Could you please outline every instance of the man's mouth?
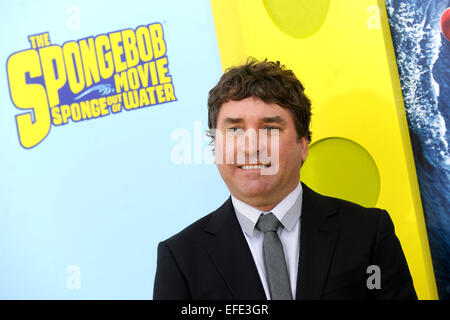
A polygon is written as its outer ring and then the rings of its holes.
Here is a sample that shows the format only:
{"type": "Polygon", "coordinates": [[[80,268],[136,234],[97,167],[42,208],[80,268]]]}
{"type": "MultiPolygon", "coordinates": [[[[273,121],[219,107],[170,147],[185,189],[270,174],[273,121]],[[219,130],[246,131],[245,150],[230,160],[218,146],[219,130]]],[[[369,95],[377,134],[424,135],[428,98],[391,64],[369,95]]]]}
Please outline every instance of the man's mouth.
{"type": "Polygon", "coordinates": [[[258,165],[248,165],[238,166],[240,169],[247,170],[261,169],[270,167],[270,165],[256,164],[258,165]]]}

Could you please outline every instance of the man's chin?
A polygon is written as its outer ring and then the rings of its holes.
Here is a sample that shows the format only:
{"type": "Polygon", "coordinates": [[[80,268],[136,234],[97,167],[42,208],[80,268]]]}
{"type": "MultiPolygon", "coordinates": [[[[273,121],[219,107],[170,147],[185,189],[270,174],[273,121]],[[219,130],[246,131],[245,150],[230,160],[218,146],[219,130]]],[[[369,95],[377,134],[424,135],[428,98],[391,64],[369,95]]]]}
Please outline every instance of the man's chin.
{"type": "Polygon", "coordinates": [[[247,188],[243,190],[242,189],[236,197],[240,200],[247,203],[248,204],[256,205],[261,206],[259,205],[264,205],[268,202],[271,193],[266,190],[267,189],[261,188],[247,188]]]}

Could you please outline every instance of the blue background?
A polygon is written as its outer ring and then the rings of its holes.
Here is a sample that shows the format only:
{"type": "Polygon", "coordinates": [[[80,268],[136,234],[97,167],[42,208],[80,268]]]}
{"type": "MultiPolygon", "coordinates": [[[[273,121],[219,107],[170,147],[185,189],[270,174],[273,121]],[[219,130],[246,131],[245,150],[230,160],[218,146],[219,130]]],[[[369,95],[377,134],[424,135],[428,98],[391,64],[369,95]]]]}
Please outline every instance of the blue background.
{"type": "Polygon", "coordinates": [[[0,74],[0,206],[0,299],[151,299],[156,263],[156,251],[158,242],[176,233],[196,219],[213,210],[227,198],[228,192],[214,165],[202,159],[200,164],[194,164],[194,144],[200,145],[202,152],[209,154],[208,139],[203,139],[207,124],[207,94],[222,73],[213,20],[209,1],[128,1],[11,1],[3,4],[0,15],[1,35],[0,60],[5,68],[0,74]],[[27,150],[19,144],[14,116],[24,111],[15,108],[9,95],[6,63],[8,56],[18,51],[30,48],[27,36],[48,31],[53,45],[90,36],[160,21],[164,31],[170,73],[175,90],[177,101],[89,120],[52,128],[47,137],[38,146],[27,150]],[[179,141],[171,137],[178,129],[190,133],[192,164],[178,165],[172,161],[172,152],[179,141]],[[80,289],[66,284],[71,277],[70,265],[79,267],[80,289]]]}

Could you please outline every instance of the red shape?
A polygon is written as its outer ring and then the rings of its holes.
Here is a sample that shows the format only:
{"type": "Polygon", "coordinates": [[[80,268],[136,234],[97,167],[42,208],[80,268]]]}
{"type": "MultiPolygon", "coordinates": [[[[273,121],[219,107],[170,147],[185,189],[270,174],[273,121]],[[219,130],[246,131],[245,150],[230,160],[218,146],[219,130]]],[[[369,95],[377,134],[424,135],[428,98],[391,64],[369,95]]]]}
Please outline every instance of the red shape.
{"type": "Polygon", "coordinates": [[[443,13],[441,17],[441,29],[442,33],[447,40],[450,41],[450,8],[447,8],[443,13]]]}

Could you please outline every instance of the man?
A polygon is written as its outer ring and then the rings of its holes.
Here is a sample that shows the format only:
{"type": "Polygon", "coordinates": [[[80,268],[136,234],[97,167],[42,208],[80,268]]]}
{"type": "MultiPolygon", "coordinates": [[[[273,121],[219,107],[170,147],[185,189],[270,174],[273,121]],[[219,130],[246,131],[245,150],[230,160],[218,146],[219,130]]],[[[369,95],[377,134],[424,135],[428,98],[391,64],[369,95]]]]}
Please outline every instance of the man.
{"type": "Polygon", "coordinates": [[[407,264],[400,244],[395,234],[393,225],[387,212],[379,209],[363,207],[343,200],[327,197],[316,193],[300,182],[300,169],[307,156],[311,133],[309,129],[311,113],[309,100],[304,93],[304,88],[294,74],[279,63],[249,59],[245,65],[228,69],[209,94],[208,105],[209,124],[218,169],[231,194],[230,198],[219,208],[159,245],[154,291],[154,299],[417,299],[407,264]]]}

